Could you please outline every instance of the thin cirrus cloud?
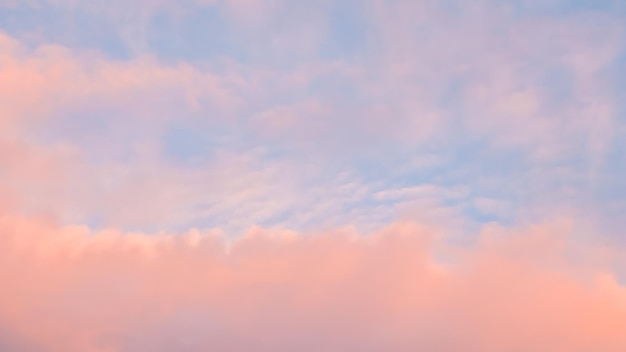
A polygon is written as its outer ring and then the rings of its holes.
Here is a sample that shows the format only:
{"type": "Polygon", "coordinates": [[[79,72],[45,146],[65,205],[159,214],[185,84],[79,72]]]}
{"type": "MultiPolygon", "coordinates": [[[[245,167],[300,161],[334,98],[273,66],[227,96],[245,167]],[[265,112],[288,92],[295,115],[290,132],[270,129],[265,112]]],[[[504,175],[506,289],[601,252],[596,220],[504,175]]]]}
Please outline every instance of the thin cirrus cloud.
{"type": "Polygon", "coordinates": [[[228,0],[140,1],[0,0],[0,341],[0,350],[15,351],[265,351],[538,351],[624,351],[626,342],[621,331],[626,321],[623,250],[624,172],[624,84],[617,79],[625,70],[625,7],[614,1],[343,1],[228,0]]]}

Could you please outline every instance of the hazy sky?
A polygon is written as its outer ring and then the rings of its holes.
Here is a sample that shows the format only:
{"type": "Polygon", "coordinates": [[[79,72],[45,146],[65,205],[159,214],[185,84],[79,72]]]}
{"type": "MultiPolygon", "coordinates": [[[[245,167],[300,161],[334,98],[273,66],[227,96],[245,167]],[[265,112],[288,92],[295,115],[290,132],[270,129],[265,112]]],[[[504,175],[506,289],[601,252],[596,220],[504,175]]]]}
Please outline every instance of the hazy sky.
{"type": "Polygon", "coordinates": [[[626,265],[623,261],[626,191],[626,2],[605,0],[0,0],[0,292],[0,336],[0,351],[436,351],[443,352],[626,351],[626,265]]]}

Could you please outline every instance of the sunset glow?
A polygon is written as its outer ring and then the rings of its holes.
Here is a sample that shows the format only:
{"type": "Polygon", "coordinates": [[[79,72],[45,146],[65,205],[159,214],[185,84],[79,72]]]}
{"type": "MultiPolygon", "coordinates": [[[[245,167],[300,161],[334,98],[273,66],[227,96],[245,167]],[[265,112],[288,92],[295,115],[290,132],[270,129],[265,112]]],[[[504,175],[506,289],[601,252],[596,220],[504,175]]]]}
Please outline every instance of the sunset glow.
{"type": "Polygon", "coordinates": [[[337,352],[626,352],[626,99],[626,2],[615,0],[319,0],[0,0],[0,352],[270,351],[337,352]]]}

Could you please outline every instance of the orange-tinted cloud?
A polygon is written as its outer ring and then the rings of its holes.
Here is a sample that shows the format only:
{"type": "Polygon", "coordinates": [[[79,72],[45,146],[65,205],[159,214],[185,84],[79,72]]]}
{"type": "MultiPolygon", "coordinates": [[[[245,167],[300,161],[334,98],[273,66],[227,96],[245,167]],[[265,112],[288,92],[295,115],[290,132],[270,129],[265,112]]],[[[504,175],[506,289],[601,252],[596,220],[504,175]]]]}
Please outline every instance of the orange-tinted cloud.
{"type": "Polygon", "coordinates": [[[545,225],[512,231],[499,228],[484,230],[478,245],[470,249],[449,249],[439,245],[437,230],[412,224],[396,224],[371,237],[342,232],[306,236],[284,231],[256,229],[244,238],[226,245],[219,232],[204,234],[193,232],[180,236],[131,234],[108,231],[93,234],[86,228],[60,228],[44,221],[4,216],[0,223],[0,346],[9,351],[344,351],[348,350],[371,351],[623,351],[626,347],[626,293],[609,270],[598,263],[598,249],[573,245],[565,226],[545,225]],[[447,258],[445,265],[433,257],[444,253],[447,258]]]}

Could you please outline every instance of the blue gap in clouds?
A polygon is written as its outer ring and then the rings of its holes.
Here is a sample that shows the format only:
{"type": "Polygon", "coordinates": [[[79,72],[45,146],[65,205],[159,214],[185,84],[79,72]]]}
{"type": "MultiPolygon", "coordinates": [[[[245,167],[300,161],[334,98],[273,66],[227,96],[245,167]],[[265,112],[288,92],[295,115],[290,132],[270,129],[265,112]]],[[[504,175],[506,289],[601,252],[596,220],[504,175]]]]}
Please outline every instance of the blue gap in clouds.
{"type": "Polygon", "coordinates": [[[626,243],[626,217],[623,215],[626,210],[626,124],[624,124],[626,109],[622,106],[620,109],[621,121],[619,129],[614,137],[610,151],[606,157],[605,164],[601,171],[601,179],[597,183],[592,204],[598,211],[600,232],[608,234],[613,239],[621,243],[626,243]]]}
{"type": "Polygon", "coordinates": [[[178,126],[169,129],[165,134],[163,138],[163,146],[165,155],[168,157],[178,161],[187,162],[199,159],[203,159],[210,156],[211,150],[214,146],[212,141],[205,131],[191,127],[178,126]]]}
{"type": "MultiPolygon", "coordinates": [[[[621,51],[607,69],[607,75],[611,83],[611,87],[615,93],[616,101],[620,103],[618,110],[618,119],[622,124],[626,124],[626,80],[623,78],[626,77],[626,42],[624,42],[621,47],[621,51]]],[[[626,34],[625,30],[622,34],[626,34]]],[[[626,23],[626,18],[623,22],[626,23]]]]}
{"type": "Polygon", "coordinates": [[[463,111],[461,104],[463,101],[464,94],[466,89],[469,88],[470,80],[466,75],[457,75],[450,78],[447,85],[440,95],[438,101],[438,107],[442,110],[448,113],[456,113],[463,111]]]}
{"type": "Polygon", "coordinates": [[[573,93],[574,79],[572,73],[565,69],[557,67],[555,67],[542,76],[542,96],[546,97],[546,100],[550,102],[553,106],[558,107],[570,103],[569,99],[571,98],[573,93]]]}
{"type": "Polygon", "coordinates": [[[76,49],[97,50],[114,59],[128,59],[132,56],[112,23],[108,23],[104,18],[96,15],[49,5],[42,3],[35,8],[22,3],[13,8],[3,8],[0,12],[0,30],[4,31],[10,35],[22,40],[33,47],[39,45],[52,43],[76,49]]]}
{"type": "Polygon", "coordinates": [[[322,58],[330,60],[337,59],[349,60],[353,59],[366,48],[368,31],[367,24],[362,10],[363,6],[361,1],[352,0],[334,2],[329,17],[329,24],[330,30],[327,36],[326,41],[322,47],[320,53],[322,58]]]}
{"type": "Polygon", "coordinates": [[[238,46],[233,37],[228,23],[215,7],[197,7],[185,13],[183,18],[171,16],[165,13],[159,13],[154,16],[149,26],[149,46],[163,61],[189,61],[194,62],[226,58],[233,59],[240,62],[246,62],[247,58],[244,48],[238,46]]]}
{"type": "Polygon", "coordinates": [[[613,13],[619,9],[623,9],[623,1],[619,0],[573,0],[551,1],[538,1],[517,0],[510,2],[517,13],[524,15],[542,15],[551,16],[568,15],[574,13],[592,11],[613,13]]]}
{"type": "Polygon", "coordinates": [[[514,212],[520,203],[525,201],[528,186],[524,175],[530,166],[522,150],[496,150],[490,144],[489,140],[481,139],[479,140],[466,140],[451,150],[448,156],[449,160],[449,169],[445,170],[448,183],[468,187],[470,194],[468,201],[462,204],[462,211],[470,219],[479,224],[495,222],[505,225],[509,224],[513,220],[506,216],[501,216],[482,211],[472,202],[479,198],[488,198],[510,202],[514,212]]]}
{"type": "MultiPolygon", "coordinates": [[[[615,113],[616,117],[614,121],[615,125],[611,139],[608,153],[607,154],[601,172],[603,179],[599,182],[597,190],[597,195],[600,200],[608,202],[614,202],[618,201],[626,203],[626,90],[622,81],[621,86],[617,92],[616,100],[618,103],[615,113]]],[[[622,71],[626,72],[622,67],[622,71]]]]}

